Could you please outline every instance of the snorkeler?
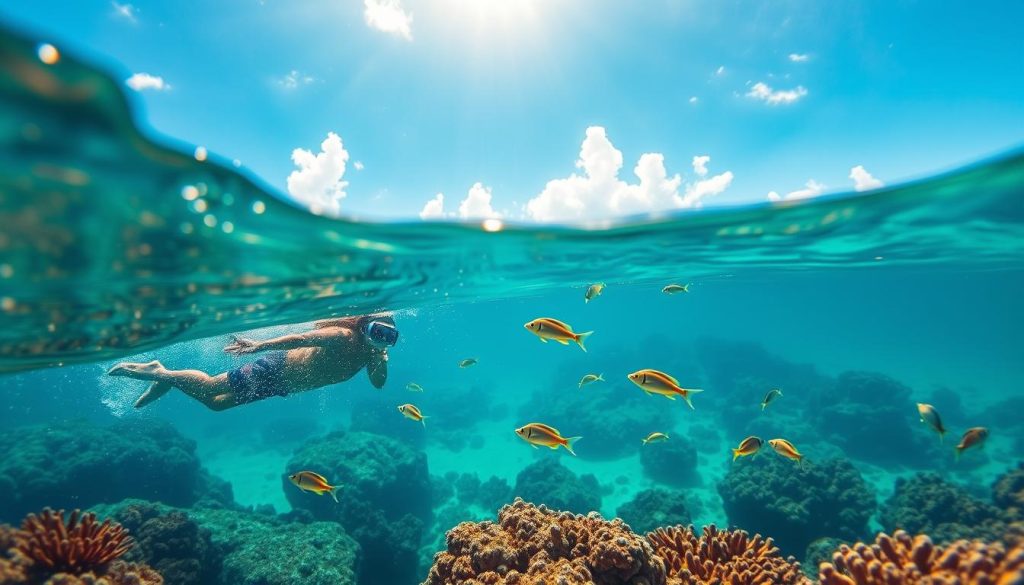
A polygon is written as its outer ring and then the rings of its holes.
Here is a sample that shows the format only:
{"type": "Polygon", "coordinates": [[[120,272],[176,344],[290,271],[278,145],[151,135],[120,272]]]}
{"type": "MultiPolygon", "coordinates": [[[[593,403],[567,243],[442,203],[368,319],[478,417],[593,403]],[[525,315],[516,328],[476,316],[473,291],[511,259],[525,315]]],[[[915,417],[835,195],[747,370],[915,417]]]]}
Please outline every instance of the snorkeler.
{"type": "Polygon", "coordinates": [[[135,403],[135,408],[141,408],[157,400],[175,387],[213,410],[219,411],[275,396],[284,396],[349,380],[365,366],[371,384],[378,389],[382,388],[387,378],[387,348],[397,343],[398,331],[391,316],[379,314],[340,318],[317,322],[311,331],[260,341],[236,337],[223,349],[227,354],[238,355],[272,351],[253,362],[213,376],[198,370],[169,370],[158,361],[143,363],[121,363],[110,369],[107,375],[154,381],[135,403]]]}

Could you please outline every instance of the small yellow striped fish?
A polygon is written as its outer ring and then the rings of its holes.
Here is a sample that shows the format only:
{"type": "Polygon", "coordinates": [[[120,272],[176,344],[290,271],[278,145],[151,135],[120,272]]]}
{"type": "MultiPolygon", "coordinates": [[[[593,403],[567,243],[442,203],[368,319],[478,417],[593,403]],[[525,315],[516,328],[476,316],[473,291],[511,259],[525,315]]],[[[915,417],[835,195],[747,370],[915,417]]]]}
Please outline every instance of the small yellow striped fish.
{"type": "Polygon", "coordinates": [[[322,495],[329,493],[337,504],[338,501],[336,493],[340,486],[333,486],[321,475],[311,471],[301,471],[289,476],[289,480],[301,490],[322,495]]]}
{"type": "Polygon", "coordinates": [[[644,439],[642,441],[645,445],[653,442],[657,442],[664,441],[669,439],[669,435],[659,432],[652,432],[644,439]]]}
{"type": "Polygon", "coordinates": [[[979,447],[983,446],[989,434],[988,428],[983,427],[975,427],[969,429],[964,433],[960,442],[956,447],[957,460],[966,449],[976,446],[979,447]]]}
{"type": "Polygon", "coordinates": [[[775,452],[782,456],[796,461],[800,464],[802,464],[803,455],[799,453],[795,447],[788,440],[777,438],[768,441],[775,452]]]}
{"type": "Polygon", "coordinates": [[[515,433],[535,448],[539,445],[548,447],[552,449],[556,449],[560,446],[564,446],[572,455],[576,455],[572,447],[573,444],[581,438],[580,436],[564,438],[558,430],[541,423],[530,423],[515,430],[515,433]]]}
{"type": "Polygon", "coordinates": [[[579,382],[578,387],[581,388],[585,385],[595,382],[600,381],[605,381],[602,374],[594,375],[596,374],[585,374],[579,382]]]}
{"type": "Polygon", "coordinates": [[[740,457],[753,455],[757,453],[763,444],[761,438],[754,436],[749,436],[742,441],[737,448],[732,449],[733,461],[740,457]]]}
{"type": "Polygon", "coordinates": [[[536,335],[541,341],[546,343],[549,340],[554,340],[564,345],[568,345],[569,341],[577,343],[582,350],[586,352],[586,348],[584,344],[586,338],[593,334],[593,331],[580,333],[575,333],[569,325],[552,318],[539,318],[524,324],[524,327],[536,335]]]}
{"type": "Polygon", "coordinates": [[[687,389],[680,387],[678,381],[666,373],[651,369],[643,369],[628,375],[629,379],[648,394],[658,394],[674,401],[676,395],[681,396],[691,409],[695,409],[690,398],[690,394],[704,392],[700,389],[687,389]]]}
{"type": "Polygon", "coordinates": [[[602,294],[606,286],[604,283],[596,283],[589,286],[585,294],[585,302],[588,303],[593,299],[602,294]]]}
{"type": "Polygon", "coordinates": [[[921,422],[927,423],[930,426],[940,435],[940,442],[942,442],[946,432],[938,412],[932,405],[923,403],[917,403],[917,407],[921,422]]]}
{"type": "Polygon", "coordinates": [[[420,385],[414,382],[411,382],[406,385],[406,389],[412,392],[423,392],[424,390],[420,385]]]}
{"type": "Polygon", "coordinates": [[[661,291],[666,294],[672,295],[680,293],[687,293],[691,291],[689,291],[690,283],[684,285],[674,284],[670,284],[666,286],[661,291]]]}
{"type": "Polygon", "coordinates": [[[460,361],[459,366],[461,368],[467,368],[477,364],[478,360],[475,358],[467,358],[460,361]]]}
{"type": "Polygon", "coordinates": [[[761,404],[762,411],[764,411],[768,404],[775,400],[775,399],[783,396],[783,395],[780,389],[775,388],[768,391],[763,400],[761,404]]]}
{"type": "Polygon", "coordinates": [[[413,404],[404,404],[397,407],[399,411],[404,416],[412,420],[420,422],[425,426],[425,418],[429,417],[422,415],[421,411],[413,404]]]}

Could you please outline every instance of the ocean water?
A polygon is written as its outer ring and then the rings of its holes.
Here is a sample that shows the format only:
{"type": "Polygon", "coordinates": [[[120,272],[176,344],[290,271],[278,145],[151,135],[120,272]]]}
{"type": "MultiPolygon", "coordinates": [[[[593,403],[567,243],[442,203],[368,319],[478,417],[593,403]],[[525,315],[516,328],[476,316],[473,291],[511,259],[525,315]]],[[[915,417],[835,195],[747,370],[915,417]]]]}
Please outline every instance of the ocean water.
{"type": "Polygon", "coordinates": [[[144,535],[135,554],[178,583],[417,583],[426,579],[433,553],[444,548],[444,532],[461,522],[494,519],[499,506],[520,497],[552,508],[624,518],[638,533],[671,523],[713,524],[771,535],[785,554],[809,560],[808,546],[826,537],[849,542],[900,528],[946,538],[999,539],[1017,517],[993,500],[992,485],[1021,462],[1024,438],[1024,153],[1015,152],[940,176],[865,194],[688,213],[571,228],[484,224],[372,223],[318,217],[291,206],[228,162],[145,134],[113,79],[68,54],[51,66],[40,62],[38,43],[7,32],[0,36],[0,487],[0,523],[14,524],[44,507],[93,509],[144,535]],[[223,372],[257,359],[223,352],[233,333],[258,340],[309,330],[317,319],[390,311],[400,331],[383,389],[374,389],[363,371],[341,384],[215,413],[176,389],[143,410],[132,405],[148,383],[104,374],[116,362],[159,360],[168,368],[223,372]],[[643,393],[626,375],[644,367],[668,372],[696,393],[692,404],[643,393]],[[585,346],[542,343],[522,325],[537,317],[554,317],[592,334],[585,346]],[[126,513],[144,506],[160,519],[177,510],[198,529],[171,553],[159,552],[161,539],[183,539],[126,513]],[[574,452],[531,447],[513,432],[530,421],[545,423],[579,439],[574,452]],[[749,435],[790,440],[806,458],[797,465],[770,450],[733,461],[730,450],[749,435]],[[292,486],[286,476],[309,467],[339,485],[340,504],[292,486]],[[934,404],[949,430],[943,439],[918,419],[916,402],[934,404]],[[972,426],[989,430],[987,442],[956,457],[954,446],[972,426]],[[397,412],[411,402],[428,417],[422,425],[397,412]],[[607,282],[603,295],[584,303],[587,286],[607,282]],[[690,284],[688,293],[668,295],[660,290],[669,283],[690,284]],[[773,387],[784,394],[762,410],[761,399],[773,387]],[[641,443],[653,431],[670,435],[665,443],[641,443]],[[603,374],[604,381],[577,387],[587,373],[603,374]]]}

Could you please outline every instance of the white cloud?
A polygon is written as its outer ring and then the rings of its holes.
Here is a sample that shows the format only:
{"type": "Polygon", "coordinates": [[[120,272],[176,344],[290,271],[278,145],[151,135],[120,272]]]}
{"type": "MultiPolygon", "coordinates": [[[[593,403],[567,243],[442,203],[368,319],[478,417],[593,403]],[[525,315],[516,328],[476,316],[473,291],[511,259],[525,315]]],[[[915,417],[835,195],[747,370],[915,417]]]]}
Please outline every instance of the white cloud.
{"type": "Polygon", "coordinates": [[[669,176],[664,163],[664,156],[659,153],[644,153],[632,171],[640,182],[631,184],[619,179],[618,175],[623,165],[622,153],[612,145],[603,127],[589,127],[581,145],[580,154],[576,166],[583,170],[583,174],[572,173],[569,177],[549,181],[541,193],[526,203],[525,210],[527,215],[536,221],[577,221],[678,208],[700,206],[704,198],[721,193],[731,184],[733,176],[730,171],[708,179],[684,186],[682,177],[678,174],[669,176]]]}
{"type": "Polygon", "coordinates": [[[118,17],[123,18],[133,23],[137,23],[137,8],[130,4],[121,4],[113,0],[111,4],[113,8],[114,15],[118,17]]]}
{"type": "Polygon", "coordinates": [[[435,219],[439,219],[445,217],[444,208],[444,197],[443,193],[437,193],[434,198],[427,202],[419,214],[419,217],[424,220],[435,219]]]}
{"type": "Polygon", "coordinates": [[[394,34],[411,41],[412,37],[411,25],[413,20],[412,14],[404,10],[399,0],[365,0],[364,18],[369,27],[385,33],[394,34]]]}
{"type": "Polygon", "coordinates": [[[807,95],[807,90],[802,86],[798,86],[791,90],[774,90],[769,86],[762,82],[755,83],[745,96],[755,99],[763,101],[771,105],[790,104],[807,95]]]}
{"type": "Polygon", "coordinates": [[[854,182],[854,190],[860,192],[875,189],[882,187],[884,183],[873,176],[861,165],[851,168],[849,176],[854,182]]]}
{"type": "Polygon", "coordinates": [[[171,89],[171,85],[165,82],[163,77],[151,75],[147,73],[135,73],[124,82],[132,89],[136,91],[151,90],[162,91],[171,89]]]}
{"type": "Polygon", "coordinates": [[[818,182],[813,179],[809,179],[805,184],[805,188],[790,192],[783,196],[774,191],[769,192],[767,196],[768,200],[772,201],[795,200],[810,198],[821,194],[826,186],[818,182]]]}
{"type": "Polygon", "coordinates": [[[706,166],[709,161],[710,163],[710,156],[706,155],[701,156],[694,156],[692,160],[692,164],[694,171],[697,175],[702,177],[706,175],[708,171],[706,166]]]}
{"type": "Polygon", "coordinates": [[[353,165],[356,171],[361,171],[365,168],[364,164],[360,161],[354,161],[353,165]]]}
{"type": "Polygon", "coordinates": [[[699,100],[697,96],[693,96],[688,99],[690,104],[697,104],[699,100]]]}
{"type": "Polygon", "coordinates": [[[290,195],[296,200],[308,206],[313,213],[320,214],[337,215],[340,210],[340,201],[346,196],[345,189],[349,183],[343,180],[349,154],[344,148],[341,138],[333,132],[329,132],[326,139],[320,145],[321,151],[315,154],[308,150],[297,148],[293,150],[291,158],[298,169],[291,172],[287,179],[287,188],[290,195]]]}
{"type": "Polygon", "coordinates": [[[289,90],[295,89],[302,85],[309,85],[316,81],[315,77],[302,73],[297,70],[292,70],[283,77],[277,80],[277,83],[282,87],[289,90]]]}
{"type": "Polygon", "coordinates": [[[807,62],[810,58],[810,54],[802,54],[792,53],[788,55],[788,59],[792,62],[807,62]]]}
{"type": "Polygon", "coordinates": [[[715,75],[717,76],[721,76],[725,75],[726,71],[726,69],[723,64],[715,71],[715,75]]]}
{"type": "Polygon", "coordinates": [[[492,198],[491,189],[483,186],[481,182],[476,182],[469,190],[465,199],[460,203],[459,207],[458,214],[461,219],[483,219],[500,217],[501,214],[494,210],[491,204],[492,198]]]}

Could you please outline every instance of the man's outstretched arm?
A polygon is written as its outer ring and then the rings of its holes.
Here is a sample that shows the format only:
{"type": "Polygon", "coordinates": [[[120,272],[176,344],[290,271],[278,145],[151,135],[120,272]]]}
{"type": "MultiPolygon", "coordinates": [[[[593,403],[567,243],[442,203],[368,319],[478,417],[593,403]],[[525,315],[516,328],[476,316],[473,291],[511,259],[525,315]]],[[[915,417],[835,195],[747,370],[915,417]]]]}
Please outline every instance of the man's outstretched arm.
{"type": "Polygon", "coordinates": [[[236,337],[223,349],[227,353],[237,355],[277,350],[287,350],[305,347],[322,347],[350,337],[354,334],[350,329],[339,327],[329,327],[296,334],[289,334],[268,340],[258,341],[245,338],[236,337]]]}
{"type": "Polygon", "coordinates": [[[386,350],[374,351],[372,356],[368,362],[366,367],[370,382],[376,389],[382,389],[387,379],[387,367],[388,355],[386,350]]]}

